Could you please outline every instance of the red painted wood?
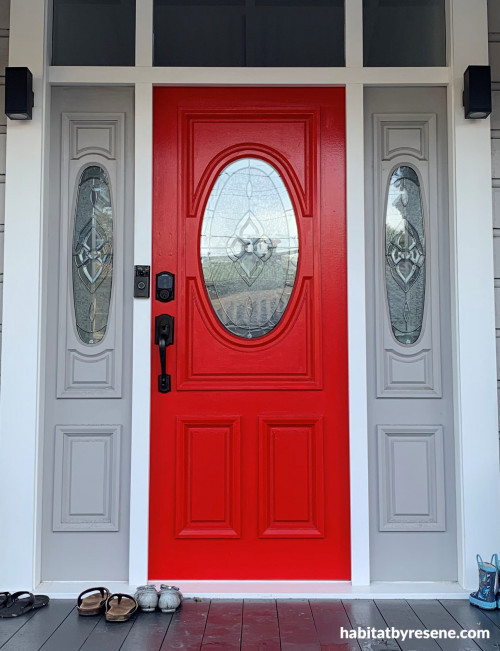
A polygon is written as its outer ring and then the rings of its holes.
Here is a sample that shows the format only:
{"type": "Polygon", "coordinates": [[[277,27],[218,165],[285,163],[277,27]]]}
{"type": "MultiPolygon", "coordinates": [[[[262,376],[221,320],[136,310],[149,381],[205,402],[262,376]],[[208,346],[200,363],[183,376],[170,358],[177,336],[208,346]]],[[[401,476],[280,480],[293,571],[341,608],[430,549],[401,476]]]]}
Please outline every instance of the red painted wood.
{"type": "Polygon", "coordinates": [[[259,454],[260,480],[259,492],[260,500],[260,527],[261,537],[301,538],[306,537],[323,538],[325,533],[324,527],[325,506],[324,501],[324,464],[322,418],[278,418],[259,418],[260,450],[259,454]]]}
{"type": "Polygon", "coordinates": [[[228,537],[238,538],[240,534],[240,419],[235,417],[229,419],[208,417],[201,419],[178,419],[177,427],[178,431],[176,450],[178,484],[184,488],[176,492],[176,536],[185,538],[228,537]]]}
{"type": "Polygon", "coordinates": [[[153,274],[166,270],[176,273],[176,299],[167,305],[154,300],[152,317],[165,312],[175,316],[175,344],[167,349],[167,371],[172,377],[172,393],[158,394],[159,352],[152,344],[152,408],[149,578],[154,579],[350,579],[345,198],[345,126],[343,89],[255,88],[156,88],[154,96],[154,167],[153,274]],[[300,248],[297,278],[286,312],[274,331],[259,339],[245,340],[228,333],[217,319],[206,293],[199,258],[199,236],[205,205],[217,177],[228,163],[247,155],[264,159],[278,170],[291,197],[298,224],[300,248]]]}

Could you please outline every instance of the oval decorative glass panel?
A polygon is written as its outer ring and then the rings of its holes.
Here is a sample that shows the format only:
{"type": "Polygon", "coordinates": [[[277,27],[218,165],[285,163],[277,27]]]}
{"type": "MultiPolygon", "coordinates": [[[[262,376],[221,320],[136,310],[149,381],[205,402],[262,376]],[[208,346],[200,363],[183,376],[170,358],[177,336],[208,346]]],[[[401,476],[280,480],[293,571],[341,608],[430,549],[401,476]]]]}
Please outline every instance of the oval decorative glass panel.
{"type": "Polygon", "coordinates": [[[244,158],[229,164],[220,174],[209,197],[203,218],[200,251],[203,276],[209,298],[219,320],[228,331],[237,336],[250,339],[261,337],[272,331],[280,321],[289,302],[296,278],[299,250],[297,223],[290,197],[282,179],[276,169],[266,162],[255,158],[244,158]]]}
{"type": "Polygon", "coordinates": [[[425,264],[426,260],[424,218],[420,182],[416,172],[411,166],[401,166],[393,171],[388,187],[385,229],[386,263],[385,267],[386,287],[390,319],[393,335],[400,344],[413,345],[419,338],[423,323],[425,296],[425,264]]]}
{"type": "Polygon", "coordinates": [[[108,322],[111,296],[113,267],[113,214],[109,181],[106,173],[100,166],[94,165],[86,168],[81,175],[79,182],[75,212],[72,254],[73,297],[77,334],[84,344],[98,344],[105,335],[108,322]]]}

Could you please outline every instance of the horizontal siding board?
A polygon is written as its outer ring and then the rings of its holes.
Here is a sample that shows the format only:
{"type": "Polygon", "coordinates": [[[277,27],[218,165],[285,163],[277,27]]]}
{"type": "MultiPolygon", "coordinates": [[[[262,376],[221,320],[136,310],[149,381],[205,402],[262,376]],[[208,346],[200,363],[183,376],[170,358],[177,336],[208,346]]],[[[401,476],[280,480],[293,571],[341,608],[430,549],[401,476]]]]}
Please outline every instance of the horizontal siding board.
{"type": "Polygon", "coordinates": [[[496,229],[500,229],[500,187],[494,187],[493,190],[493,227],[496,229]]]}
{"type": "Polygon", "coordinates": [[[489,55],[491,68],[492,78],[492,82],[496,83],[500,82],[500,42],[489,42],[489,55]]]}
{"type": "Polygon", "coordinates": [[[496,231],[494,234],[493,244],[494,248],[494,276],[496,279],[500,279],[500,231],[496,231]]]}
{"type": "Polygon", "coordinates": [[[491,34],[500,33],[500,3],[496,0],[488,0],[488,29],[491,34]]]}

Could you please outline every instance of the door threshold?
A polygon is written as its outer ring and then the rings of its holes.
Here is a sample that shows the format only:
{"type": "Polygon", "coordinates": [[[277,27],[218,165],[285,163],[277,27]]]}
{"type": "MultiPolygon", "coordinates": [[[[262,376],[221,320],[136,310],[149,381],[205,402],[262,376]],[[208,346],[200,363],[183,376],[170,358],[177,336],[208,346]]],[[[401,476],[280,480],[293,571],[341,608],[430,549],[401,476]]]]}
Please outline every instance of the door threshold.
{"type": "MultiPolygon", "coordinates": [[[[185,597],[214,598],[233,598],[274,599],[278,598],[329,599],[466,599],[470,593],[455,582],[374,582],[367,586],[353,586],[350,582],[336,581],[228,581],[156,580],[148,582],[153,584],[167,583],[179,586],[185,597]]],[[[55,599],[76,598],[81,591],[96,585],[106,585],[111,592],[133,593],[137,586],[124,582],[107,582],[100,579],[92,582],[42,582],[37,587],[36,592],[46,594],[55,599]]]]}

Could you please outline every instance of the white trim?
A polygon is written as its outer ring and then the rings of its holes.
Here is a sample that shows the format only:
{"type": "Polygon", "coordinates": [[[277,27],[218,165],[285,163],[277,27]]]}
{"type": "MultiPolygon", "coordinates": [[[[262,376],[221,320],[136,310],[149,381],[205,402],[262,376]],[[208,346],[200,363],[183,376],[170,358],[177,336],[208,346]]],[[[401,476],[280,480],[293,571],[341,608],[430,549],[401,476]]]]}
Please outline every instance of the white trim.
{"type": "MultiPolygon", "coordinates": [[[[216,598],[271,598],[347,599],[467,599],[469,593],[461,588],[457,583],[447,582],[377,582],[365,587],[353,587],[349,582],[317,581],[189,581],[176,580],[169,583],[179,586],[185,597],[216,598]]],[[[37,592],[47,594],[52,598],[59,599],[75,598],[82,591],[97,584],[90,582],[44,582],[37,586],[37,592]]],[[[111,591],[133,593],[137,585],[124,583],[106,584],[111,591]]],[[[159,585],[161,580],[149,582],[159,585]]]]}
{"type": "Polygon", "coordinates": [[[24,0],[12,3],[10,18],[10,66],[29,66],[33,74],[35,101],[32,122],[7,121],[6,194],[5,206],[6,224],[5,228],[2,361],[2,384],[0,401],[0,476],[4,489],[0,491],[0,517],[3,533],[0,537],[0,584],[6,589],[35,585],[37,571],[35,564],[38,534],[36,523],[37,504],[42,495],[37,495],[38,480],[39,420],[39,367],[42,326],[41,320],[42,252],[43,152],[47,132],[45,106],[47,91],[45,79],[45,4],[37,0],[24,0]]]}
{"type": "Polygon", "coordinates": [[[364,185],[364,109],[363,84],[349,84],[346,89],[346,143],[347,159],[346,163],[347,233],[348,334],[349,386],[350,486],[351,540],[351,579],[354,586],[370,584],[370,553],[368,463],[367,367],[366,334],[365,259],[359,252],[365,250],[364,185]]]}
{"type": "Polygon", "coordinates": [[[154,0],[136,0],[136,35],[135,58],[135,67],[145,67],[152,66],[153,60],[153,10],[154,0]]]}
{"type": "MultiPolygon", "coordinates": [[[[147,581],[148,569],[149,489],[150,441],[150,359],[151,301],[144,299],[134,299],[133,312],[133,348],[131,455],[130,541],[129,562],[129,580],[133,583],[142,584],[147,581]]],[[[135,85],[135,198],[134,265],[151,265],[152,252],[152,132],[153,108],[152,85],[148,83],[135,85]]],[[[151,276],[151,291],[154,291],[154,280],[151,276]]]]}
{"type": "Polygon", "coordinates": [[[349,0],[345,5],[345,60],[346,68],[362,68],[363,64],[363,39],[358,36],[363,34],[363,0],[349,0]]]}
{"type": "Polygon", "coordinates": [[[495,317],[494,312],[490,120],[465,120],[462,101],[463,73],[469,64],[488,64],[487,0],[452,0],[451,16],[452,28],[451,58],[453,86],[450,94],[451,185],[453,196],[453,208],[451,223],[452,251],[452,280],[455,292],[454,301],[455,379],[455,399],[457,442],[457,498],[459,566],[459,581],[467,588],[477,587],[476,552],[488,557],[497,550],[500,537],[499,456],[496,378],[495,317]]]}
{"type": "Polygon", "coordinates": [[[101,67],[57,66],[48,68],[49,83],[57,85],[99,84],[114,85],[130,85],[136,83],[151,83],[161,85],[179,85],[183,86],[196,85],[241,85],[304,86],[343,85],[351,83],[377,85],[447,85],[451,79],[448,67],[412,68],[335,68],[248,68],[178,67],[101,67]]]}

